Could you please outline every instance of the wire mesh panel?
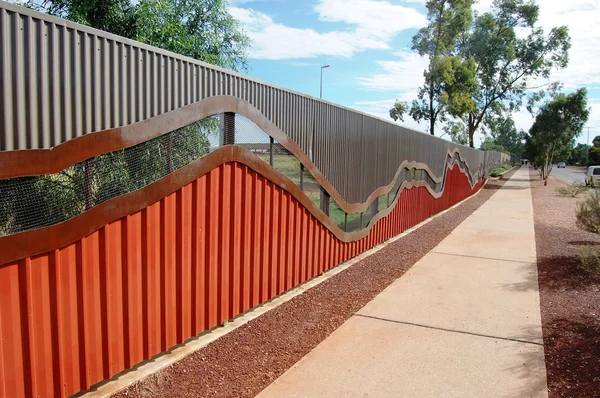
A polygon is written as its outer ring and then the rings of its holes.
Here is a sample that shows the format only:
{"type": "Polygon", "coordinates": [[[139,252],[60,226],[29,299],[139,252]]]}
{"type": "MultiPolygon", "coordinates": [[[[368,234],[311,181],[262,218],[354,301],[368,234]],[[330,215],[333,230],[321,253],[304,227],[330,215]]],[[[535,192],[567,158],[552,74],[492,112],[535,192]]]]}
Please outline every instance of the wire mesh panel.
{"type": "Polygon", "coordinates": [[[8,235],[57,224],[72,218],[94,206],[116,197],[142,188],[206,155],[210,150],[210,141],[219,136],[219,118],[210,117],[196,122],[159,137],[126,149],[116,151],[85,160],[55,174],[0,180],[0,235],[8,235]]]}
{"type": "MultiPolygon", "coordinates": [[[[159,137],[126,149],[97,156],[74,165],[56,174],[12,179],[0,181],[0,235],[7,235],[56,224],[69,219],[99,204],[116,197],[142,188],[185,166],[223,145],[240,145],[248,150],[291,180],[344,231],[351,232],[367,227],[373,216],[393,203],[403,182],[424,181],[436,192],[440,192],[444,182],[436,183],[424,169],[402,169],[391,191],[387,194],[381,195],[369,209],[362,213],[346,214],[335,201],[330,199],[320,185],[295,156],[244,115],[225,113],[203,119],[159,137]]],[[[458,153],[447,159],[448,165],[457,165],[466,171],[466,164],[460,160],[458,153]]],[[[490,164],[501,160],[501,154],[490,154],[490,164]]],[[[472,186],[474,181],[470,173],[466,173],[472,186]]]]}

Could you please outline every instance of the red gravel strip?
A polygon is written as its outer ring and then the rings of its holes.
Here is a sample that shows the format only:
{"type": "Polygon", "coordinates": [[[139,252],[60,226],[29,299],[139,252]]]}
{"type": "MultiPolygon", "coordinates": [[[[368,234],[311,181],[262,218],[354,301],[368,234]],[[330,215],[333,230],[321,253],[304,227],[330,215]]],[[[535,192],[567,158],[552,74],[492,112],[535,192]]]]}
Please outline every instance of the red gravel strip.
{"type": "Polygon", "coordinates": [[[555,178],[549,178],[548,186],[544,187],[537,174],[532,169],[532,187],[541,307],[541,312],[548,383],[549,397],[600,397],[600,275],[593,275],[579,269],[577,251],[581,245],[600,245],[600,236],[576,228],[575,205],[584,195],[578,198],[562,197],[555,193],[556,186],[567,185],[555,178]]]}
{"type": "Polygon", "coordinates": [[[475,197],[347,269],[304,293],[244,325],[178,362],[135,384],[114,397],[162,396],[177,397],[253,397],[303,357],[390,284],[402,275],[423,256],[431,250],[465,219],[491,197],[505,180],[491,182],[475,197]]]}

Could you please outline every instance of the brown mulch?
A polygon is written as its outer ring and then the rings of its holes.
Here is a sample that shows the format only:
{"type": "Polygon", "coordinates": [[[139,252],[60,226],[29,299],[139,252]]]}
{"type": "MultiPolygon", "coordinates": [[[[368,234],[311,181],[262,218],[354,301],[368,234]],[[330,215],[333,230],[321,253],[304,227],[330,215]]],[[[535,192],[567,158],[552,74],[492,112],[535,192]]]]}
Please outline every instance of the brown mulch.
{"type": "Polygon", "coordinates": [[[252,397],[261,391],[309,352],[392,282],[403,275],[408,269],[433,248],[474,211],[489,199],[510,175],[506,174],[504,179],[490,183],[475,197],[400,239],[306,292],[244,325],[178,362],[131,386],[113,397],[169,396],[174,397],[252,397]]]}
{"type": "Polygon", "coordinates": [[[555,193],[556,187],[567,184],[550,176],[548,186],[544,187],[537,174],[532,170],[531,179],[534,212],[542,323],[549,397],[600,397],[600,275],[589,274],[578,268],[578,249],[583,245],[600,245],[600,239],[598,235],[586,232],[577,227],[575,218],[576,202],[582,199],[585,194],[577,198],[562,197],[555,193]]]}

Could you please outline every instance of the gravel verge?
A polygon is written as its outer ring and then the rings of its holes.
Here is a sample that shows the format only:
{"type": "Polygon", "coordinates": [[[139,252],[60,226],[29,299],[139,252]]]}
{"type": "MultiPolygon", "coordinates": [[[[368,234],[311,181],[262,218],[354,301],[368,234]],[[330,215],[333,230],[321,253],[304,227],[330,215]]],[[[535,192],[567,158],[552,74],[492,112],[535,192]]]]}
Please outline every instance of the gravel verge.
{"type": "Polygon", "coordinates": [[[167,396],[176,397],[253,397],[303,357],[390,284],[405,273],[411,266],[432,249],[465,219],[490,198],[514,171],[510,171],[501,180],[489,182],[478,195],[387,246],[381,250],[289,301],[244,325],[176,363],[138,382],[113,397],[167,396]]]}
{"type": "Polygon", "coordinates": [[[600,245],[600,239],[598,235],[586,232],[576,227],[575,206],[585,195],[576,198],[562,197],[555,193],[556,187],[567,185],[556,178],[550,177],[546,188],[532,168],[531,183],[534,212],[542,323],[549,397],[600,397],[600,275],[593,275],[579,269],[578,250],[582,245],[600,245]]]}

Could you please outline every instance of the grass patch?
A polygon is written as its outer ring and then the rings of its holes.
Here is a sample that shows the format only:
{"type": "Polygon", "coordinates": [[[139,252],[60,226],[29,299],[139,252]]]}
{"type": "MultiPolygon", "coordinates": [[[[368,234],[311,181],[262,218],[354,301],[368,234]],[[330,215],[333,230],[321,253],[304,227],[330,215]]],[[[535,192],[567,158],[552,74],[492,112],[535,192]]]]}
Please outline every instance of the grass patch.
{"type": "Polygon", "coordinates": [[[505,164],[495,168],[490,171],[490,176],[493,177],[498,177],[505,172],[513,168],[513,166],[509,164],[505,164]]]}

